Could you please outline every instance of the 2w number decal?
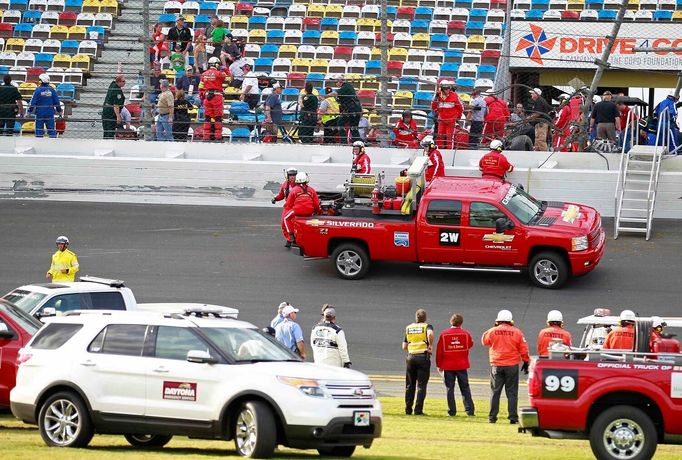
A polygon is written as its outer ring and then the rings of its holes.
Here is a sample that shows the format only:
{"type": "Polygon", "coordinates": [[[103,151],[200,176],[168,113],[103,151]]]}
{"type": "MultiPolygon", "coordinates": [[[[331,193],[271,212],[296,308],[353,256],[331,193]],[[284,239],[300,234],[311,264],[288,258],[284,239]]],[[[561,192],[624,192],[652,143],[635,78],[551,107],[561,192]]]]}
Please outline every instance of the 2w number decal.
{"type": "Polygon", "coordinates": [[[449,246],[460,246],[460,233],[458,230],[446,229],[439,229],[439,239],[440,245],[449,246]]]}
{"type": "Polygon", "coordinates": [[[578,370],[572,370],[550,369],[544,369],[542,373],[542,397],[546,398],[561,399],[577,399],[578,395],[578,370]]]}

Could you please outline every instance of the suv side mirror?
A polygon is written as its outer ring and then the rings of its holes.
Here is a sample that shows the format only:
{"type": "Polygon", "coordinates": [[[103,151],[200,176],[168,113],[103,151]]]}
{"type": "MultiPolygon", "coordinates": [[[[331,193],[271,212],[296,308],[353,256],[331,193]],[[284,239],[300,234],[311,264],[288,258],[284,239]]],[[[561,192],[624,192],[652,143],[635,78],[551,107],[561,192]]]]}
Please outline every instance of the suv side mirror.
{"type": "Polygon", "coordinates": [[[56,309],[53,307],[44,307],[38,314],[38,318],[42,318],[47,317],[56,316],[56,309]]]}
{"type": "Polygon", "coordinates": [[[213,364],[218,361],[210,355],[207,351],[203,350],[191,350],[188,351],[186,360],[191,363],[208,364],[213,364]]]}
{"type": "Polygon", "coordinates": [[[4,322],[0,322],[0,339],[10,339],[14,338],[14,332],[10,330],[6,324],[4,322]]]}
{"type": "Polygon", "coordinates": [[[496,223],[496,228],[495,233],[504,233],[505,230],[509,229],[513,229],[515,226],[513,222],[510,219],[506,218],[498,218],[495,223],[496,223]]]}

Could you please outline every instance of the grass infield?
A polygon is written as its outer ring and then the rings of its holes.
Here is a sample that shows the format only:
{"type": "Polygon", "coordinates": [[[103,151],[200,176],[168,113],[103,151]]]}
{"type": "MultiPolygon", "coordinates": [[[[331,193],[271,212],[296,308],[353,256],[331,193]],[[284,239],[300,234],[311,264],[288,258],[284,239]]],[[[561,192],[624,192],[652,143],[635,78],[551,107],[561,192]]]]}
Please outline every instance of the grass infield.
{"type": "MultiPolygon", "coordinates": [[[[456,417],[448,417],[445,400],[427,399],[424,411],[428,416],[405,416],[402,397],[381,398],[384,410],[384,424],[382,437],[376,440],[370,449],[357,448],[353,458],[362,459],[435,459],[500,459],[507,460],[518,459],[529,460],[533,459],[572,460],[593,458],[587,441],[550,440],[517,433],[517,425],[510,425],[506,418],[506,411],[501,411],[497,424],[489,424],[487,419],[488,401],[476,400],[476,417],[464,416],[460,399],[457,407],[461,411],[456,417]]],[[[57,458],[61,460],[102,459],[113,460],[187,458],[195,459],[230,456],[236,456],[233,442],[193,440],[177,436],[163,449],[155,451],[142,451],[129,446],[122,436],[96,435],[87,449],[63,449],[49,448],[44,444],[36,427],[23,424],[15,419],[8,413],[0,413],[0,443],[3,459],[13,460],[45,458],[57,458]]],[[[275,458],[319,458],[316,451],[301,451],[281,448],[276,451],[275,458]]],[[[682,446],[663,446],[658,447],[656,459],[682,459],[682,446]]],[[[502,408],[507,406],[503,397],[502,408]]]]}

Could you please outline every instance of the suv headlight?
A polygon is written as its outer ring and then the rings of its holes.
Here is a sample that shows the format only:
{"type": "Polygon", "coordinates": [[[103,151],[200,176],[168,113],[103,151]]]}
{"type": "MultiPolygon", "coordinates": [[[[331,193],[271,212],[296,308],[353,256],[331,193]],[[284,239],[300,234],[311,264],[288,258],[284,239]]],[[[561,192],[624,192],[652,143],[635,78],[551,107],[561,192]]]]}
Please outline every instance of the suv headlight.
{"type": "Polygon", "coordinates": [[[588,249],[588,237],[586,236],[581,236],[579,237],[575,237],[571,238],[571,243],[572,251],[583,251],[588,249]]]}
{"type": "Polygon", "coordinates": [[[318,380],[279,376],[276,378],[282,383],[296,388],[307,396],[323,398],[327,397],[327,394],[318,380]]]}

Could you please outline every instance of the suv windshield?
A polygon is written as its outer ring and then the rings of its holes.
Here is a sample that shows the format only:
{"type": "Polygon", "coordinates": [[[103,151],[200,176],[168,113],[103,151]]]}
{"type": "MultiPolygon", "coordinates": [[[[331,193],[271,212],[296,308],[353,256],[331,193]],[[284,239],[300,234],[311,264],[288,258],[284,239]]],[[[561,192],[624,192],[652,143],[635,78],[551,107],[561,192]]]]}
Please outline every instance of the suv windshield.
{"type": "Polygon", "coordinates": [[[201,328],[201,332],[205,334],[220,350],[232,359],[237,362],[272,361],[285,361],[296,359],[294,355],[269,336],[256,329],[232,328],[201,328]]]}
{"type": "Polygon", "coordinates": [[[31,335],[33,335],[44,325],[37,320],[23,311],[10,304],[0,302],[0,311],[8,315],[13,320],[22,327],[25,331],[31,335]]]}
{"type": "Polygon", "coordinates": [[[514,185],[511,185],[508,192],[501,202],[513,215],[523,223],[527,224],[543,210],[542,203],[529,195],[524,191],[514,185]]]}
{"type": "Polygon", "coordinates": [[[15,305],[25,312],[30,314],[35,308],[47,295],[35,292],[17,289],[5,295],[3,298],[15,305]]]}

